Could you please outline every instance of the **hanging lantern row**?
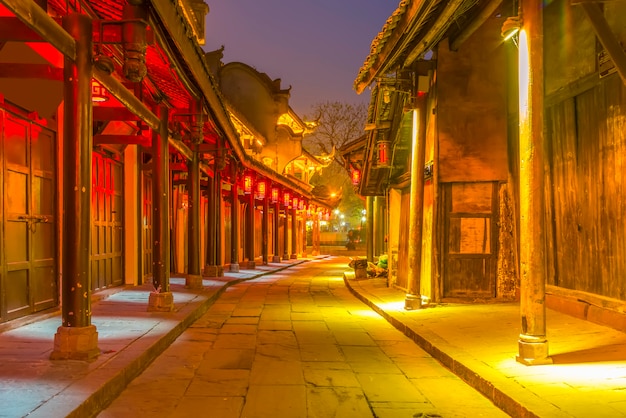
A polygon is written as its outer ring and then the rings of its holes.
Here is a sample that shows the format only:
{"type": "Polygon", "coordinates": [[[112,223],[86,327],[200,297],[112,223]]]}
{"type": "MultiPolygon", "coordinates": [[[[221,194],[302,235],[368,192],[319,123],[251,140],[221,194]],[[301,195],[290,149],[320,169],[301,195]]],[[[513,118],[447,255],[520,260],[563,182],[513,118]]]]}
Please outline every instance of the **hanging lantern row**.
{"type": "MultiPolygon", "coordinates": [[[[328,212],[320,208],[316,208],[313,204],[307,206],[305,199],[294,196],[293,197],[289,191],[284,191],[282,197],[282,202],[285,207],[290,209],[295,208],[296,210],[305,211],[307,216],[316,215],[316,213],[321,220],[323,216],[328,220],[330,216],[328,212]]],[[[243,183],[244,194],[249,195],[254,191],[256,199],[263,200],[266,198],[268,185],[266,180],[260,180],[256,182],[256,188],[254,183],[253,173],[249,172],[244,175],[243,183]]],[[[277,204],[280,200],[280,187],[271,187],[270,194],[271,203],[277,204]]]]}

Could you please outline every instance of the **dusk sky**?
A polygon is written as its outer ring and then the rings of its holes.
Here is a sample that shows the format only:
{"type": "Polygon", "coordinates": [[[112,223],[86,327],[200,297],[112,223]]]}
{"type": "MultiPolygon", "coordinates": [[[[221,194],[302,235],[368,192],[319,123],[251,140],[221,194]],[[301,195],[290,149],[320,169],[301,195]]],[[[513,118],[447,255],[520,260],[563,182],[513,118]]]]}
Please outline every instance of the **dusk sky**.
{"type": "Polygon", "coordinates": [[[387,19],[399,5],[398,0],[207,0],[210,9],[206,22],[206,40],[205,51],[215,50],[225,45],[223,63],[240,61],[266,74],[272,79],[281,78],[281,88],[292,86],[290,105],[299,116],[311,115],[313,107],[317,103],[336,100],[353,104],[369,102],[369,89],[358,96],[353,89],[353,83],[370,50],[371,42],[381,30],[387,19]]]}

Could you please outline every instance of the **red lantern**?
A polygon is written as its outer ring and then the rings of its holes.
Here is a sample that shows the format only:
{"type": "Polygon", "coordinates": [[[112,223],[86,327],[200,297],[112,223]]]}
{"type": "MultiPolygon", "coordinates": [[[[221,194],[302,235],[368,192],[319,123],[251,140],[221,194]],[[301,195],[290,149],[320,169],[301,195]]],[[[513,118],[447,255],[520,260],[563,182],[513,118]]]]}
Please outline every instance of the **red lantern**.
{"type": "Polygon", "coordinates": [[[388,141],[379,141],[378,144],[378,165],[386,167],[389,166],[389,150],[390,142],[388,141]]]}
{"type": "Polygon", "coordinates": [[[304,210],[305,203],[303,199],[302,198],[299,202],[299,210],[304,210]]]}
{"type": "Polygon", "coordinates": [[[361,174],[360,170],[355,170],[357,169],[353,170],[351,174],[352,180],[352,184],[354,185],[358,185],[360,182],[361,178],[361,174]]]}
{"type": "Polygon", "coordinates": [[[265,199],[266,189],[266,182],[264,181],[259,181],[257,184],[257,197],[260,201],[261,200],[265,199]]]}
{"type": "Polygon", "coordinates": [[[297,210],[298,208],[298,199],[297,197],[293,197],[292,202],[292,204],[293,208],[297,210]]]}
{"type": "Polygon", "coordinates": [[[283,197],[283,202],[285,207],[289,207],[291,203],[291,199],[290,194],[289,192],[284,192],[283,197]]]}
{"type": "Polygon", "coordinates": [[[273,187],[271,190],[271,202],[275,204],[276,203],[278,202],[279,198],[279,190],[277,187],[273,187]]]}
{"type": "Polygon", "coordinates": [[[252,193],[253,183],[252,175],[250,174],[246,174],[244,177],[244,193],[248,195],[252,193]]]}

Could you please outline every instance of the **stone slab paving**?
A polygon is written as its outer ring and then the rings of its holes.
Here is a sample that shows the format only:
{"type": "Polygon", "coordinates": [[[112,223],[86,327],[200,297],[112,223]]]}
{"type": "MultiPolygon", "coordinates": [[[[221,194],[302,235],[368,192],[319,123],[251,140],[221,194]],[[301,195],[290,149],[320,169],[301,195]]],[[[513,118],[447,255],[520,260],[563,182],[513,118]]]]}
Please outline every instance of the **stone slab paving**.
{"type": "MultiPolygon", "coordinates": [[[[152,286],[118,287],[96,293],[92,299],[92,322],[98,330],[98,346],[102,354],[91,362],[68,360],[49,360],[55,334],[61,323],[59,311],[14,321],[0,326],[0,418],[31,417],[55,418],[60,417],[91,417],[119,393],[126,384],[137,375],[191,324],[204,313],[217,297],[232,284],[264,274],[281,270],[309,260],[301,259],[278,264],[272,264],[258,270],[246,270],[235,274],[227,273],[224,277],[203,279],[203,289],[195,290],[185,289],[185,278],[172,277],[170,281],[171,290],[174,295],[174,310],[170,313],[147,312],[148,300],[152,286]]],[[[146,406],[158,413],[162,411],[158,402],[146,400],[146,406]]],[[[176,378],[186,378],[185,372],[192,369],[177,368],[173,371],[176,378]]],[[[176,389],[163,395],[161,399],[176,398],[176,389]]]]}
{"type": "MultiPolygon", "coordinates": [[[[405,311],[403,308],[405,293],[397,289],[387,287],[385,279],[356,280],[349,271],[345,276],[345,282],[359,298],[382,315],[450,369],[480,391],[513,416],[534,417],[615,417],[626,416],[626,335],[622,332],[547,309],[547,334],[549,349],[554,365],[526,366],[516,362],[518,336],[520,331],[519,305],[515,303],[475,304],[441,304],[417,311],[405,311]]],[[[425,372],[428,367],[415,371],[415,375],[425,372]]],[[[435,377],[431,388],[435,388],[438,381],[435,377]]],[[[435,390],[431,397],[440,392],[435,390]]]]}
{"type": "Polygon", "coordinates": [[[507,415],[435,360],[416,344],[352,295],[341,280],[346,264],[329,259],[315,261],[290,268],[287,274],[269,275],[232,286],[194,323],[178,338],[98,416],[103,418],[208,416],[215,418],[379,417],[386,418],[425,416],[430,413],[445,417],[498,417],[507,415]]]}

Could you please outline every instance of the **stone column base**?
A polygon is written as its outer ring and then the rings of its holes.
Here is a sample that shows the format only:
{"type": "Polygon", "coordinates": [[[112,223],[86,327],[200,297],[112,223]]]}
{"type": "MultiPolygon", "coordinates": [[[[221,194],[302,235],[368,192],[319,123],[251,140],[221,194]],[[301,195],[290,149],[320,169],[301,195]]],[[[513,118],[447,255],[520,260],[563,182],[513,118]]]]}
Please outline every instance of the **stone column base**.
{"type": "Polygon", "coordinates": [[[319,251],[315,250],[313,250],[311,254],[312,254],[313,258],[314,257],[319,255],[319,251]]]}
{"type": "Polygon", "coordinates": [[[291,254],[289,258],[292,259],[296,259],[298,258],[297,255],[298,254],[291,254]]]}
{"type": "Polygon", "coordinates": [[[186,277],[185,286],[186,288],[193,289],[202,289],[203,287],[202,275],[194,275],[188,274],[186,277]]]}
{"type": "Polygon", "coordinates": [[[240,271],[240,267],[238,263],[231,263],[229,268],[230,272],[238,272],[240,271]]]}
{"type": "Polygon", "coordinates": [[[174,306],[173,293],[169,292],[160,292],[162,293],[151,292],[149,296],[148,312],[171,312],[174,306]]]}
{"type": "Polygon", "coordinates": [[[224,266],[218,265],[208,265],[204,267],[203,276],[208,277],[223,277],[224,275],[224,266]]]}
{"type": "Polygon", "coordinates": [[[422,308],[422,304],[421,295],[406,294],[405,303],[405,310],[415,310],[420,309],[422,308]]]}
{"type": "Polygon", "coordinates": [[[272,259],[272,262],[275,263],[280,263],[281,261],[281,257],[276,255],[274,255],[272,259]]]}
{"type": "Polygon", "coordinates": [[[218,277],[218,271],[217,266],[213,265],[207,265],[204,267],[203,276],[208,277],[218,277]]]}
{"type": "Polygon", "coordinates": [[[553,362],[552,358],[548,356],[548,343],[546,339],[529,336],[526,339],[524,335],[520,335],[520,339],[518,340],[519,354],[516,358],[516,361],[525,365],[539,365],[552,364],[553,362]],[[532,341],[528,341],[529,338],[532,341]]]}
{"type": "Polygon", "coordinates": [[[51,360],[63,360],[67,359],[80,360],[89,360],[94,359],[99,356],[100,352],[99,348],[97,347],[98,335],[95,325],[90,325],[83,327],[68,327],[62,326],[58,328],[54,338],[54,347],[50,357],[51,360]]]}
{"type": "Polygon", "coordinates": [[[249,260],[248,262],[247,260],[246,268],[249,269],[255,269],[256,267],[256,262],[253,260],[249,260]]]}

